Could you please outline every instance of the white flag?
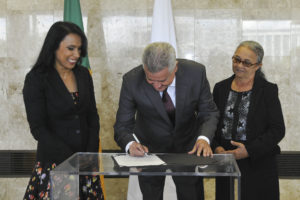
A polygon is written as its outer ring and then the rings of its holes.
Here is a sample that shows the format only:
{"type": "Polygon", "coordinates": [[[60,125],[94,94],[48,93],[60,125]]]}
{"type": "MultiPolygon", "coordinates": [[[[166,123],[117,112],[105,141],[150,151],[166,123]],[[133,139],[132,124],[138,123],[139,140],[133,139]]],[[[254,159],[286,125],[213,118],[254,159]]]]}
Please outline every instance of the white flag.
{"type": "MultiPolygon", "coordinates": [[[[167,42],[171,44],[174,48],[177,56],[177,49],[175,31],[172,11],[171,0],[155,0],[154,5],[152,21],[152,25],[151,42],[167,42]]],[[[128,187],[127,200],[139,200],[143,199],[140,189],[137,176],[130,176],[129,179],[128,187]]],[[[177,199],[176,190],[175,185],[171,176],[166,176],[163,200],[170,200],[177,199]]]]}
{"type": "Polygon", "coordinates": [[[171,44],[175,49],[177,55],[177,49],[175,32],[173,16],[172,11],[171,0],[155,0],[154,5],[152,21],[152,25],[151,42],[167,42],[171,44]]]}

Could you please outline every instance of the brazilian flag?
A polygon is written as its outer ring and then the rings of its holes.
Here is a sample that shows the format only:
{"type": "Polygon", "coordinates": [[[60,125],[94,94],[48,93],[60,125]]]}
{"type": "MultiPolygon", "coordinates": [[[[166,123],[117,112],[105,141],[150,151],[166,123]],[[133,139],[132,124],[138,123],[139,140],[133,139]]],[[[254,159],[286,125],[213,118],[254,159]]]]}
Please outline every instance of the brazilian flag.
{"type": "MultiPolygon", "coordinates": [[[[80,2],[79,0],[64,0],[64,21],[66,21],[74,23],[77,25],[84,31],[82,17],[81,11],[80,2]]],[[[82,58],[82,63],[81,63],[84,67],[88,68],[91,73],[91,70],[89,62],[88,55],[85,56],[87,57],[82,58]]]]}

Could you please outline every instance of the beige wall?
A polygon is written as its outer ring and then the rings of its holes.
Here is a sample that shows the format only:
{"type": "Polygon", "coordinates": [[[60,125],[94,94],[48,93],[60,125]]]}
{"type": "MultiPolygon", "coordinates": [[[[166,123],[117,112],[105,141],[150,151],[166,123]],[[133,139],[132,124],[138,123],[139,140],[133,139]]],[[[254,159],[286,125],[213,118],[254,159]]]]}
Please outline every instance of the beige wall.
{"type": "MultiPolygon", "coordinates": [[[[231,57],[238,43],[242,40],[250,39],[259,41],[265,49],[264,70],[269,80],[278,84],[280,96],[286,124],[286,136],[280,144],[283,150],[300,150],[300,141],[297,136],[300,131],[299,117],[300,109],[300,48],[300,0],[172,0],[178,49],[178,57],[193,59],[207,65],[207,75],[212,87],[217,82],[231,75],[231,57]]],[[[151,23],[153,0],[81,0],[85,28],[89,41],[89,55],[95,87],[97,105],[101,119],[101,137],[103,149],[113,149],[118,148],[113,139],[113,126],[118,101],[122,75],[141,62],[141,52],[150,39],[151,23]]],[[[41,47],[45,35],[52,23],[63,19],[63,0],[45,0],[41,1],[23,0],[0,0],[0,137],[0,149],[36,149],[36,143],[30,135],[25,113],[22,96],[22,90],[24,77],[34,62],[41,47]]],[[[18,179],[17,184],[19,190],[14,190],[15,179],[0,179],[0,199],[21,199],[27,183],[28,179],[18,179]]],[[[300,195],[300,180],[280,180],[282,199],[297,199],[300,195]]],[[[112,194],[109,199],[125,199],[126,193],[126,180],[109,179],[106,186],[112,194]],[[116,187],[113,191],[112,186],[116,187]]],[[[208,199],[213,199],[213,181],[206,181],[206,188],[208,199]]]]}

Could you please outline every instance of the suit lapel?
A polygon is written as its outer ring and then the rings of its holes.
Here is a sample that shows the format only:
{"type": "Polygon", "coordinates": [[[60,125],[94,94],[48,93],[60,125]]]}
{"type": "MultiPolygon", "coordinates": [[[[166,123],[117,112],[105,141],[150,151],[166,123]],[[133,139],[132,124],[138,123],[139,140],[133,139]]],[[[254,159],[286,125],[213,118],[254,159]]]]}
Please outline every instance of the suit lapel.
{"type": "Polygon", "coordinates": [[[184,77],[184,73],[181,69],[179,65],[178,67],[178,71],[176,73],[176,87],[175,91],[176,97],[176,112],[175,127],[180,117],[182,112],[183,112],[185,106],[185,102],[188,90],[187,86],[185,84],[184,77]]]}
{"type": "Polygon", "coordinates": [[[67,101],[68,105],[73,104],[73,100],[68,90],[64,84],[62,79],[60,77],[57,71],[53,68],[54,69],[50,71],[48,75],[48,84],[52,85],[53,89],[54,88],[61,98],[60,100],[63,101],[67,101]]]}
{"type": "MultiPolygon", "coordinates": [[[[49,84],[52,85],[55,90],[56,90],[60,97],[63,97],[59,100],[63,101],[67,101],[65,105],[69,105],[74,106],[74,102],[70,93],[67,88],[64,84],[63,80],[60,77],[58,73],[55,69],[54,69],[49,72],[48,79],[49,84]]],[[[80,97],[79,104],[77,105],[80,105],[84,99],[82,98],[86,95],[83,93],[87,92],[84,90],[85,85],[84,87],[85,83],[84,78],[81,73],[79,73],[78,69],[74,69],[74,73],[76,78],[77,86],[80,97]]]]}
{"type": "Polygon", "coordinates": [[[260,98],[258,98],[262,95],[263,89],[262,90],[263,86],[261,79],[256,75],[254,80],[254,84],[252,90],[250,105],[248,115],[248,120],[247,125],[251,125],[248,123],[252,123],[252,120],[255,115],[254,114],[256,110],[257,105],[260,100],[260,98]]]}
{"type": "Polygon", "coordinates": [[[76,78],[78,92],[79,94],[79,98],[78,107],[80,107],[80,105],[86,100],[84,99],[86,96],[86,92],[87,94],[86,88],[87,90],[88,86],[86,86],[86,81],[84,75],[84,73],[79,73],[79,67],[78,67],[74,69],[75,78],[76,78]]]}
{"type": "Polygon", "coordinates": [[[234,78],[234,75],[228,79],[227,84],[225,84],[225,88],[222,88],[221,92],[220,90],[221,94],[219,96],[219,100],[217,101],[219,101],[221,105],[220,108],[224,109],[222,111],[226,110],[225,109],[225,105],[226,106],[229,94],[229,93],[231,90],[231,85],[234,78]]]}
{"type": "Polygon", "coordinates": [[[153,86],[146,82],[146,81],[144,78],[143,85],[144,91],[146,95],[152,103],[152,104],[156,110],[163,118],[167,122],[171,125],[173,125],[172,124],[168,116],[164,106],[160,95],[159,92],[154,89],[153,86]]]}

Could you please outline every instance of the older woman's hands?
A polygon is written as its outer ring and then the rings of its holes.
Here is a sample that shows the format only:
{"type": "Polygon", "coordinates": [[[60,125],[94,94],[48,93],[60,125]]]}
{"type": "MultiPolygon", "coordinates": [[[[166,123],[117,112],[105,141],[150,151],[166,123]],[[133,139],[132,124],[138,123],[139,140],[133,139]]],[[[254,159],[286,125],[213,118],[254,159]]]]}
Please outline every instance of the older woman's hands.
{"type": "Polygon", "coordinates": [[[237,147],[236,149],[232,150],[228,150],[226,151],[222,146],[218,146],[215,150],[215,153],[218,154],[233,154],[236,160],[237,160],[249,157],[249,155],[246,148],[245,149],[245,145],[242,143],[237,142],[233,141],[231,141],[231,143],[232,145],[237,147]]]}
{"type": "Polygon", "coordinates": [[[234,155],[235,159],[237,160],[249,157],[249,155],[246,148],[245,149],[245,145],[242,143],[237,142],[233,141],[231,141],[231,143],[232,145],[237,147],[237,148],[233,150],[229,150],[225,152],[228,153],[230,153],[234,155]]]}
{"type": "Polygon", "coordinates": [[[221,146],[219,146],[215,149],[215,153],[218,154],[225,154],[226,153],[225,149],[221,146]]]}

